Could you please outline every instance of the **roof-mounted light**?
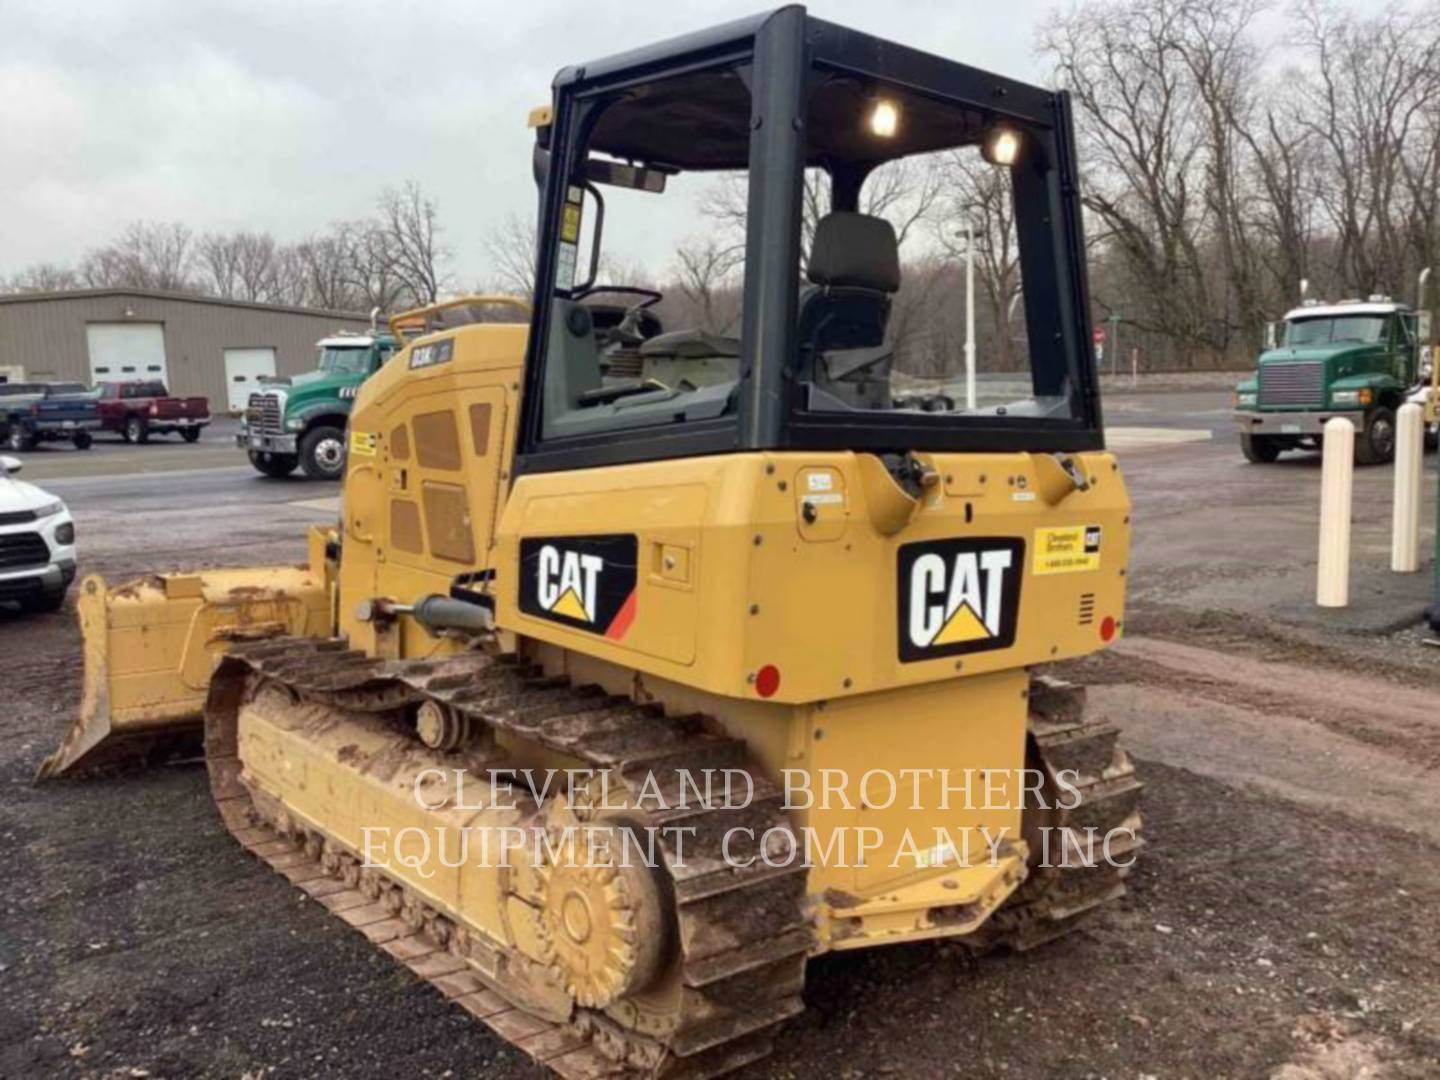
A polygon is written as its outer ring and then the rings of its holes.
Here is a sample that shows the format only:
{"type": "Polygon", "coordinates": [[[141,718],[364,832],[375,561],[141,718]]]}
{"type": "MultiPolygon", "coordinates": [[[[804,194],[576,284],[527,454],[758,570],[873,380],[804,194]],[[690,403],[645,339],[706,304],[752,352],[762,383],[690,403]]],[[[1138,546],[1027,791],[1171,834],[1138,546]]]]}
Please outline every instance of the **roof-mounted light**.
{"type": "Polygon", "coordinates": [[[877,99],[874,104],[869,116],[868,124],[871,132],[879,138],[893,138],[898,131],[899,119],[899,108],[894,102],[884,99],[877,99]]]}
{"type": "Polygon", "coordinates": [[[994,127],[988,134],[982,144],[982,157],[991,164],[1008,167],[1013,166],[1018,159],[1021,147],[1021,136],[1013,128],[1003,127],[994,127]]]}

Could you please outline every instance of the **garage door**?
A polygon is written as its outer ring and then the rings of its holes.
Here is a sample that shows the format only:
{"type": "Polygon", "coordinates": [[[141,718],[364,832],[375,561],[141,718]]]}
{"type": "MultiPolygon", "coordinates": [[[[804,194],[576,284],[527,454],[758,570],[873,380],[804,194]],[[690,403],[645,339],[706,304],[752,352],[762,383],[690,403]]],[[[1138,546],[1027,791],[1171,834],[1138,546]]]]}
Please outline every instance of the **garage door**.
{"type": "Polygon", "coordinates": [[[276,359],[275,348],[226,348],[223,353],[227,388],[228,408],[231,413],[238,413],[247,406],[250,393],[258,388],[260,377],[274,377],[276,373],[276,359]]]}
{"type": "Polygon", "coordinates": [[[87,325],[87,334],[91,379],[93,383],[141,380],[159,380],[168,383],[163,325],[156,323],[92,323],[87,325]]]}

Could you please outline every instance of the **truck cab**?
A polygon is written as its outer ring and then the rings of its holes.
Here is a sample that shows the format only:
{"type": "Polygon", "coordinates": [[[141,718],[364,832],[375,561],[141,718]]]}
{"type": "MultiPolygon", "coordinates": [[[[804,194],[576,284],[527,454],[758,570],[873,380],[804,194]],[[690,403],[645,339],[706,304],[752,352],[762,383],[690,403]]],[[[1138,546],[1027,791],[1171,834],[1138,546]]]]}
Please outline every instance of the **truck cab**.
{"type": "Polygon", "coordinates": [[[1285,450],[1319,448],[1325,423],[1333,417],[1351,418],[1356,430],[1355,459],[1360,465],[1390,462],[1395,454],[1396,411],[1428,373],[1421,371],[1425,352],[1419,317],[1409,306],[1381,296],[1366,300],[1306,304],[1289,312],[1259,359],[1256,374],[1236,385],[1235,416],[1243,455],[1252,463],[1271,463],[1285,450]]]}
{"type": "Polygon", "coordinates": [[[339,332],[316,343],[319,354],[316,370],[292,378],[268,380],[264,389],[251,394],[236,444],[248,452],[252,466],[272,479],[287,476],[299,466],[311,479],[340,480],[345,468],[345,428],[359,387],[385,363],[398,347],[394,337],[381,331],[362,334],[339,332]]]}

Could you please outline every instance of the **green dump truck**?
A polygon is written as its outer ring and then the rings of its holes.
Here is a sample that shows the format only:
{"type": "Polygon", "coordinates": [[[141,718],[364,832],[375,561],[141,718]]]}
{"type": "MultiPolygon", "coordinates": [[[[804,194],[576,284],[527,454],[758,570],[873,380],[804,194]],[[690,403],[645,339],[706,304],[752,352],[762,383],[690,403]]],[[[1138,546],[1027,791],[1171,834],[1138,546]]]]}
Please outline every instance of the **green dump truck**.
{"type": "Polygon", "coordinates": [[[1320,448],[1324,425],[1332,417],[1347,417],[1355,424],[1355,459],[1358,464],[1379,464],[1394,459],[1397,409],[1429,381],[1429,315],[1386,297],[1373,296],[1368,299],[1329,304],[1312,301],[1290,311],[1270,335],[1269,347],[1259,357],[1256,374],[1236,386],[1234,415],[1243,454],[1251,463],[1269,463],[1287,450],[1320,448]]]}
{"type": "Polygon", "coordinates": [[[346,450],[345,429],[357,389],[398,349],[395,338],[388,333],[377,331],[369,333],[337,333],[318,342],[319,360],[316,370],[292,378],[267,380],[263,389],[251,394],[237,439],[238,446],[247,451],[252,465],[267,477],[278,478],[288,476],[299,466],[312,479],[337,480],[343,476],[346,450]]]}

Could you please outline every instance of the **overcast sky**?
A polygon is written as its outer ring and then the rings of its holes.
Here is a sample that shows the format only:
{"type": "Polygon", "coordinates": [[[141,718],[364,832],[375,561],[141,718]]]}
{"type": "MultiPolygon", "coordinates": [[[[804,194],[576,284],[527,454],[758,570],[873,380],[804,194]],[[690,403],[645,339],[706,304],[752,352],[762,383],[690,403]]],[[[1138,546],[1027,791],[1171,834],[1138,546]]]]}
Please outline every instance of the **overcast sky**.
{"type": "MultiPolygon", "coordinates": [[[[508,211],[532,212],[533,196],[525,115],[530,106],[546,101],[555,69],[764,8],[746,0],[436,0],[426,3],[303,0],[224,2],[201,0],[0,0],[0,276],[39,261],[72,263],[133,219],[181,220],[200,230],[259,229],[293,240],[334,220],[367,214],[381,188],[413,178],[438,202],[459,285],[488,275],[485,236],[508,211]]],[[[1033,52],[1035,26],[1060,0],[813,0],[814,14],[1014,77],[1047,82],[1047,73],[1033,52]]],[[[1369,10],[1381,0],[1351,0],[1369,10]]]]}
{"type": "MultiPolygon", "coordinates": [[[[0,276],[39,261],[72,263],[134,219],[183,220],[198,229],[254,228],[292,240],[332,220],[369,213],[379,189],[413,177],[437,202],[461,283],[486,275],[485,235],[510,210],[530,213],[534,200],[525,112],[547,99],[556,69],[766,8],[763,1],[451,0],[418,4],[387,2],[116,0],[0,0],[0,276]]],[[[1013,76],[1043,77],[1031,50],[1034,22],[1052,6],[1051,0],[1009,0],[1002,7],[954,0],[818,0],[807,6],[814,14],[1013,76]]]]}

